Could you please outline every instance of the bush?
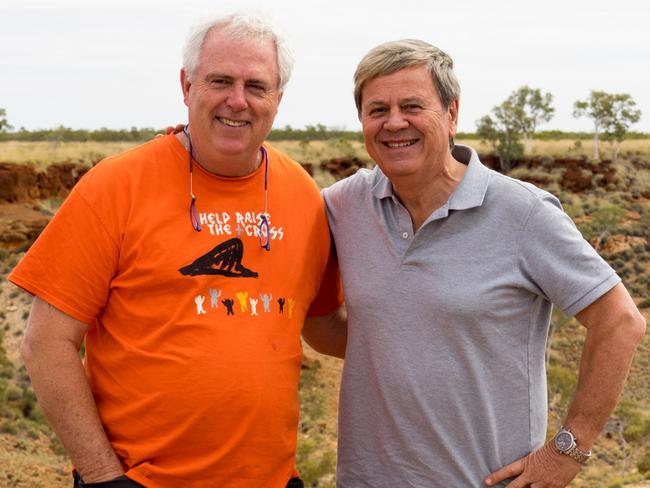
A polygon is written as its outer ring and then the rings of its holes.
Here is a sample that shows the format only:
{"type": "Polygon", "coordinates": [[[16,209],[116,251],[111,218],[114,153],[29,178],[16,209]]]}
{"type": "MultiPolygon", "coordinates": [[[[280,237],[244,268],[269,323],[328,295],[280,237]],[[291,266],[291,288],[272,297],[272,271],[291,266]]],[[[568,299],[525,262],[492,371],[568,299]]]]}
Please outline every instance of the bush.
{"type": "Polygon", "coordinates": [[[5,398],[7,402],[17,402],[21,400],[22,398],[22,390],[13,385],[9,385],[5,392],[5,398]]]}
{"type": "Polygon", "coordinates": [[[328,450],[321,456],[317,458],[308,459],[301,464],[299,469],[301,476],[305,483],[305,486],[322,486],[319,481],[325,476],[331,474],[335,471],[336,455],[334,451],[328,450]]]}
{"type": "Polygon", "coordinates": [[[607,488],[621,488],[624,486],[624,482],[622,478],[618,477],[615,477],[608,482],[607,488]]]}
{"type": "Polygon", "coordinates": [[[624,397],[620,402],[615,413],[625,424],[623,435],[627,441],[638,441],[650,435],[650,417],[644,411],[639,402],[624,397]]]}
{"type": "Polygon", "coordinates": [[[638,461],[637,466],[639,472],[645,475],[650,474],[650,448],[646,448],[645,452],[642,458],[638,461]]]}
{"type": "Polygon", "coordinates": [[[644,418],[646,419],[636,419],[624,428],[624,435],[625,439],[629,442],[635,442],[641,440],[650,434],[650,419],[644,418]]]}
{"type": "Polygon", "coordinates": [[[577,377],[574,371],[559,364],[551,363],[547,371],[549,391],[558,396],[559,394],[562,405],[567,405],[571,399],[575,390],[577,383],[577,377]]]}
{"type": "Polygon", "coordinates": [[[18,433],[18,427],[16,423],[12,420],[4,420],[0,425],[0,432],[15,435],[18,433]]]}

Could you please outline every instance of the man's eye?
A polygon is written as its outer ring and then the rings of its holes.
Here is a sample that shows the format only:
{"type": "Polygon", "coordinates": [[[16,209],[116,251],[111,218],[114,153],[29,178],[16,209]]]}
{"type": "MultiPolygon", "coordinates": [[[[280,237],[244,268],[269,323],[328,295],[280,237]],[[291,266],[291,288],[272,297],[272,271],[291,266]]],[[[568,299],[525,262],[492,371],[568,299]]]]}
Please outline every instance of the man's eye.
{"type": "Polygon", "coordinates": [[[228,80],[222,79],[213,79],[209,82],[213,85],[216,86],[224,86],[228,84],[228,80]]]}
{"type": "Polygon", "coordinates": [[[420,105],[416,104],[408,104],[404,106],[404,109],[407,111],[415,111],[420,109],[421,108],[420,105]]]}
{"type": "Polygon", "coordinates": [[[247,86],[250,87],[248,88],[255,92],[264,92],[266,91],[266,87],[264,85],[252,84],[247,86]]]}
{"type": "Polygon", "coordinates": [[[375,108],[371,108],[368,113],[370,115],[380,115],[386,112],[386,109],[382,107],[373,107],[375,108]]]}

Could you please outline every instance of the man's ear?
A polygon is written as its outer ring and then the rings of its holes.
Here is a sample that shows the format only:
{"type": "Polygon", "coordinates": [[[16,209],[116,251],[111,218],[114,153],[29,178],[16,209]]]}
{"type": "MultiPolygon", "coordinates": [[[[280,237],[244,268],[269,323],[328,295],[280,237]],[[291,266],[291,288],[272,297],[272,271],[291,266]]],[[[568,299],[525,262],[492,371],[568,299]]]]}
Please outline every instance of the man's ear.
{"type": "Polygon", "coordinates": [[[282,99],[284,93],[285,92],[282,91],[278,92],[277,97],[278,98],[276,108],[276,115],[277,115],[279,107],[279,105],[282,99]]]}
{"type": "Polygon", "coordinates": [[[180,71],[180,78],[181,86],[183,94],[183,99],[186,106],[189,106],[189,95],[191,83],[190,78],[184,67],[180,71]]]}
{"type": "Polygon", "coordinates": [[[452,138],[456,136],[458,124],[459,104],[459,98],[455,98],[449,106],[448,110],[449,122],[449,137],[452,138]]]}

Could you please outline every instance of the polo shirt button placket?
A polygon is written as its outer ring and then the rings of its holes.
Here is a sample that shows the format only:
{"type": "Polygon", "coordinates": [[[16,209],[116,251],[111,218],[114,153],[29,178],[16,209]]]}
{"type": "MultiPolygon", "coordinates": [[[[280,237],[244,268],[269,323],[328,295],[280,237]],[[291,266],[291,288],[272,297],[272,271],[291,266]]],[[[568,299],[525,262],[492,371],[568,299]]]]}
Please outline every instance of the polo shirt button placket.
{"type": "Polygon", "coordinates": [[[404,232],[402,233],[402,237],[404,240],[408,239],[409,235],[408,236],[408,232],[404,232]]]}

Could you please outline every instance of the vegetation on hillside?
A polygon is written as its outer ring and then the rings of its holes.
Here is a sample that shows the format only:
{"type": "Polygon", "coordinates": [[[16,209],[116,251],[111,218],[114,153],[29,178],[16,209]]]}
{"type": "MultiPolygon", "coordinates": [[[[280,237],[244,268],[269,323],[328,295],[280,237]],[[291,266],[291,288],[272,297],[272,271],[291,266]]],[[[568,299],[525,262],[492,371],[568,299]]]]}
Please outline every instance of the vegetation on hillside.
{"type": "MultiPolygon", "coordinates": [[[[650,315],[650,147],[646,141],[624,143],[617,160],[592,160],[578,137],[565,141],[542,142],[537,134],[527,157],[516,160],[509,175],[532,182],[557,195],[584,235],[619,274],[638,301],[646,317],[650,315]]],[[[41,486],[49,488],[68,485],[68,465],[57,442],[45,423],[17,354],[17,349],[29,308],[29,298],[4,281],[0,283],[0,444],[0,461],[5,472],[0,478],[0,486],[41,486]]],[[[595,458],[583,471],[572,486],[613,488],[650,479],[650,339],[646,337],[637,355],[621,402],[594,449],[595,458]]],[[[303,366],[300,389],[302,411],[299,430],[298,465],[309,487],[332,487],[335,460],[337,383],[340,363],[308,351],[303,366]]],[[[547,353],[549,388],[549,433],[557,428],[572,398],[584,332],[575,320],[554,311],[547,353]]],[[[316,180],[324,186],[369,161],[359,140],[336,137],[328,140],[279,140],[276,145],[310,167],[316,180]]],[[[0,274],[5,276],[19,259],[20,253],[0,249],[0,274]]],[[[84,158],[83,153],[65,158],[65,147],[79,147],[74,144],[58,143],[63,159],[84,158]]],[[[488,146],[479,144],[479,150],[489,161],[488,146]]],[[[609,147],[600,157],[613,155],[613,147],[609,147]]]]}

